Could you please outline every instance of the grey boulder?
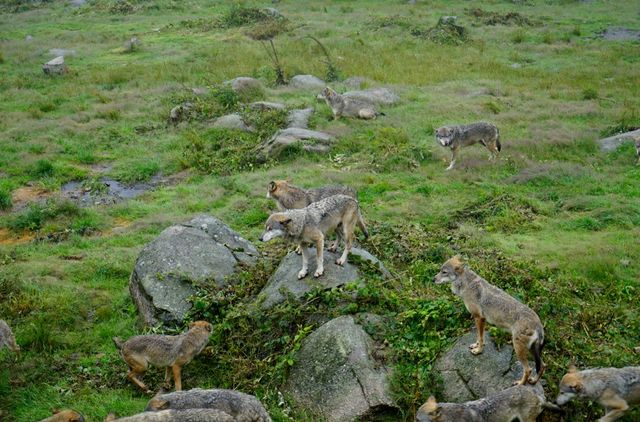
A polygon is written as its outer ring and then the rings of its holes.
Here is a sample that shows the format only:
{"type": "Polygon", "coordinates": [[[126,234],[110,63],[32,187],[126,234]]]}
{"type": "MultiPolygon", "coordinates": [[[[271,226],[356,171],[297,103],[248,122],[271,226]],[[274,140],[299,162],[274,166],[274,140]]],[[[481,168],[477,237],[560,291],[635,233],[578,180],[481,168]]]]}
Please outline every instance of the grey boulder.
{"type": "Polygon", "coordinates": [[[262,90],[263,87],[261,82],[255,78],[247,77],[238,77],[231,80],[224,82],[230,85],[233,90],[239,93],[243,93],[258,90],[262,90]]]}
{"type": "Polygon", "coordinates": [[[635,139],[640,139],[640,129],[632,131],[601,139],[598,142],[602,151],[607,152],[611,152],[617,149],[621,145],[625,142],[629,141],[633,141],[635,139]]]}
{"type": "Polygon", "coordinates": [[[289,86],[296,89],[305,90],[314,90],[323,89],[327,84],[321,79],[315,76],[311,75],[296,75],[289,80],[289,86]]]}
{"type": "Polygon", "coordinates": [[[308,409],[327,421],[377,420],[382,417],[396,417],[388,420],[399,420],[400,414],[397,407],[390,394],[389,382],[390,370],[375,358],[376,346],[373,340],[354,320],[353,316],[343,316],[327,322],[307,337],[295,357],[295,361],[284,389],[298,406],[308,409]]]}
{"type": "Polygon", "coordinates": [[[310,107],[303,109],[296,109],[292,110],[288,113],[287,120],[287,128],[294,128],[307,129],[308,127],[309,120],[314,112],[314,108],[310,107]]]}
{"type": "Polygon", "coordinates": [[[322,132],[305,129],[290,127],[276,132],[273,136],[261,144],[258,148],[258,158],[261,160],[271,157],[277,157],[285,148],[299,145],[303,150],[311,152],[328,152],[335,139],[332,135],[322,132]]]}
{"type": "Polygon", "coordinates": [[[48,75],[58,75],[66,73],[68,70],[64,60],[64,56],[59,56],[44,64],[42,68],[44,73],[48,75]]]}
{"type": "Polygon", "coordinates": [[[220,128],[234,129],[243,131],[248,132],[253,132],[255,129],[245,123],[241,115],[237,113],[226,115],[218,118],[214,121],[212,126],[220,128]]]}
{"type": "Polygon", "coordinates": [[[254,102],[249,105],[250,108],[256,110],[264,111],[271,110],[276,110],[281,111],[286,109],[285,105],[281,103],[270,102],[264,101],[257,101],[259,102],[254,102]]]}
{"type": "Polygon", "coordinates": [[[388,88],[381,87],[377,88],[372,88],[364,90],[350,91],[343,94],[346,97],[355,99],[375,105],[393,105],[400,101],[400,97],[388,88]]]}
{"type": "Polygon", "coordinates": [[[143,248],[138,257],[129,282],[130,293],[144,323],[151,326],[161,322],[165,324],[175,324],[182,321],[192,306],[188,299],[198,292],[198,285],[222,287],[228,283],[226,277],[237,271],[241,265],[252,265],[257,262],[258,252],[254,246],[219,220],[211,216],[201,215],[186,223],[171,226],[161,232],[159,236],[143,248]]]}
{"type": "Polygon", "coordinates": [[[442,402],[461,402],[474,400],[494,394],[511,386],[513,382],[519,379],[522,374],[522,367],[515,357],[511,345],[505,345],[499,351],[489,335],[485,332],[485,347],[483,353],[479,355],[473,355],[468,346],[476,341],[476,335],[475,331],[459,338],[449,350],[434,363],[434,370],[440,373],[443,380],[443,387],[442,402]]]}

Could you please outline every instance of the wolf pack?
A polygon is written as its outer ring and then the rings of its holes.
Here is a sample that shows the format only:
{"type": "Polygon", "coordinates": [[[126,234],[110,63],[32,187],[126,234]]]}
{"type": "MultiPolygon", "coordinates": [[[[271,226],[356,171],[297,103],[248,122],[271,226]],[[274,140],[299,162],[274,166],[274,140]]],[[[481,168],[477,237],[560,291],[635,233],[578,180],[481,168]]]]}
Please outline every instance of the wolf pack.
{"type": "MultiPolygon", "coordinates": [[[[433,395],[417,410],[415,418],[416,422],[534,422],[545,408],[559,411],[574,398],[597,401],[606,410],[599,422],[611,422],[623,416],[629,407],[640,404],[640,366],[578,370],[572,365],[559,382],[559,393],[554,403],[547,400],[539,382],[546,368],[542,358],[545,336],[543,323],[534,310],[475,273],[460,256],[454,256],[445,262],[433,280],[436,285],[448,284],[454,295],[459,297],[474,320],[477,334],[477,341],[469,346],[469,353],[476,355],[483,354],[485,342],[485,327],[487,323],[510,332],[514,352],[522,367],[522,376],[509,388],[478,400],[461,403],[439,403],[433,395]],[[533,356],[535,370],[529,366],[529,354],[533,356]]],[[[103,421],[144,422],[266,422],[271,420],[263,405],[254,397],[237,391],[220,389],[204,390],[200,389],[182,390],[181,369],[202,352],[208,343],[213,327],[208,321],[195,321],[180,335],[137,335],[125,341],[115,337],[113,342],[129,369],[126,378],[146,393],[153,393],[140,378],[150,366],[165,368],[164,386],[170,387],[172,376],[175,392],[166,394],[162,389],[151,399],[143,413],[119,419],[111,413],[103,421]]],[[[369,235],[355,190],[345,186],[327,186],[311,189],[298,187],[285,180],[273,180],[267,186],[267,197],[274,200],[278,210],[268,217],[259,241],[268,242],[279,237],[296,247],[296,252],[301,255],[301,267],[297,279],[307,278],[311,268],[315,279],[324,275],[324,252],[329,235],[335,234],[335,238],[327,250],[334,252],[343,244],[342,253],[334,264],[344,266],[354,243],[356,226],[367,239],[369,235]],[[315,260],[311,249],[315,247],[315,260]]],[[[434,130],[437,144],[451,150],[451,159],[447,171],[454,168],[461,148],[480,143],[490,152],[490,160],[497,159],[502,147],[498,128],[490,123],[479,122],[466,125],[444,126],[434,130]]],[[[320,93],[331,109],[336,120],[342,117],[372,119],[382,114],[368,103],[345,97],[328,87],[320,93]]],[[[19,355],[20,349],[10,328],[5,321],[0,320],[0,345],[19,355]]],[[[73,409],[58,410],[44,422],[84,422],[84,417],[73,409]]],[[[640,137],[634,141],[640,165],[640,137]]]]}

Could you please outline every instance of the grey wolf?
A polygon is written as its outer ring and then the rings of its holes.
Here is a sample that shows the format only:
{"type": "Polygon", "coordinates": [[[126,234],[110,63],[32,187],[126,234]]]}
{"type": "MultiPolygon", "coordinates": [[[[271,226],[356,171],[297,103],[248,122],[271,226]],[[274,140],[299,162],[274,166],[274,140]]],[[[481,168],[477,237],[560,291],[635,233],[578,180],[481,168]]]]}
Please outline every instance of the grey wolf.
{"type": "Polygon", "coordinates": [[[635,138],[635,144],[637,160],[636,165],[640,165],[640,135],[635,138]]]}
{"type": "Polygon", "coordinates": [[[13,352],[19,354],[20,352],[20,348],[16,342],[14,334],[9,326],[4,320],[0,320],[0,350],[2,347],[6,347],[13,352]]]}
{"type": "Polygon", "coordinates": [[[559,385],[559,394],[555,402],[561,406],[567,403],[575,397],[593,400],[605,407],[607,413],[597,421],[601,422],[608,422],[613,421],[623,416],[627,409],[631,406],[640,404],[640,366],[633,367],[593,369],[578,371],[574,366],[570,366],[568,373],[564,375],[559,385]]]}
{"type": "Polygon", "coordinates": [[[138,377],[146,371],[149,365],[166,368],[165,373],[165,383],[170,385],[170,375],[172,370],[176,390],[181,391],[181,369],[203,350],[209,340],[212,330],[212,325],[204,320],[190,323],[188,332],[176,336],[164,335],[145,335],[135,336],[124,342],[116,337],[112,338],[129,368],[127,376],[132,382],[147,393],[151,392],[138,377]]]}
{"type": "Polygon", "coordinates": [[[421,406],[416,414],[415,422],[509,422],[516,420],[523,422],[535,422],[538,415],[547,407],[557,409],[554,405],[546,402],[541,386],[530,386],[518,385],[506,389],[495,394],[481,399],[460,404],[452,403],[437,403],[435,398],[431,396],[426,403],[421,406]]]}
{"type": "Polygon", "coordinates": [[[346,117],[352,117],[364,119],[373,119],[379,115],[384,114],[377,111],[375,107],[366,102],[343,96],[338,93],[329,87],[325,87],[320,94],[325,100],[327,104],[331,109],[335,120],[336,120],[343,116],[346,117]]]}
{"type": "Polygon", "coordinates": [[[301,248],[302,254],[302,267],[298,274],[298,279],[302,279],[307,275],[309,257],[306,245],[312,242],[316,247],[316,270],[313,277],[319,277],[324,273],[323,260],[324,240],[327,234],[339,227],[341,231],[340,236],[344,241],[345,245],[343,253],[336,261],[336,265],[344,265],[347,261],[347,257],[352,245],[356,223],[368,238],[368,233],[360,211],[358,201],[347,195],[335,195],[313,203],[302,209],[294,209],[272,214],[268,219],[265,225],[265,230],[259,240],[267,242],[277,237],[283,237],[286,241],[297,244],[301,248]]]}
{"type": "Polygon", "coordinates": [[[73,410],[69,409],[65,409],[63,410],[54,410],[53,415],[40,421],[41,422],[85,422],[84,416],[79,413],[73,410]]]}
{"type": "Polygon", "coordinates": [[[489,283],[470,269],[458,256],[450,259],[444,264],[434,280],[436,284],[450,283],[452,292],[462,298],[466,308],[474,318],[477,329],[477,342],[469,346],[472,354],[476,355],[482,353],[484,346],[484,335],[485,321],[511,332],[513,346],[517,357],[524,369],[522,378],[513,384],[537,383],[544,372],[545,366],[542,361],[541,354],[544,343],[544,335],[543,326],[537,314],[532,310],[499,288],[489,283]],[[536,368],[537,378],[530,378],[531,370],[528,363],[528,350],[533,352],[536,368]]]}
{"type": "Polygon", "coordinates": [[[267,198],[271,198],[276,201],[279,211],[304,208],[312,203],[333,195],[341,194],[349,196],[357,200],[356,193],[352,188],[344,186],[328,186],[312,189],[305,189],[295,186],[284,180],[275,180],[268,183],[267,198]]]}
{"type": "Polygon", "coordinates": [[[270,422],[271,419],[263,406],[258,399],[253,396],[232,390],[218,389],[205,390],[199,389],[194,389],[186,391],[181,391],[165,394],[159,394],[148,402],[145,411],[155,411],[169,409],[179,410],[180,409],[214,409],[222,411],[233,417],[235,422],[270,422]]]}
{"type": "Polygon", "coordinates": [[[483,122],[478,122],[467,125],[449,126],[441,127],[435,130],[435,136],[439,145],[450,148],[452,152],[452,156],[450,164],[447,170],[453,169],[455,165],[459,149],[468,146],[479,143],[486,147],[490,152],[490,160],[496,158],[501,150],[499,131],[495,125],[483,122]]]}
{"type": "Polygon", "coordinates": [[[220,410],[214,409],[192,409],[176,410],[170,409],[156,412],[144,412],[132,416],[116,419],[115,414],[109,414],[104,420],[104,422],[111,422],[115,421],[120,422],[237,422],[234,417],[220,410]]]}

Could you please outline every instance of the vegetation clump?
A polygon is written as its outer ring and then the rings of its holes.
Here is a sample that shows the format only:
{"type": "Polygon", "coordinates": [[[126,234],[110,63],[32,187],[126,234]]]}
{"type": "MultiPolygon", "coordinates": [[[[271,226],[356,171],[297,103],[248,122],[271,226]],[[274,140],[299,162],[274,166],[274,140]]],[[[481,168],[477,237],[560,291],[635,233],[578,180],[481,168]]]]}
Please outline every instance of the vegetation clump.
{"type": "Polygon", "coordinates": [[[442,16],[434,27],[425,30],[416,27],[411,30],[411,34],[415,36],[427,39],[435,43],[440,44],[459,45],[467,42],[469,38],[468,31],[464,26],[458,25],[456,17],[450,16],[442,16]]]}
{"type": "Polygon", "coordinates": [[[508,12],[504,14],[484,10],[480,8],[473,8],[469,9],[466,9],[467,14],[472,16],[486,25],[493,26],[497,25],[516,26],[533,26],[534,24],[530,19],[517,12],[508,12]]]}

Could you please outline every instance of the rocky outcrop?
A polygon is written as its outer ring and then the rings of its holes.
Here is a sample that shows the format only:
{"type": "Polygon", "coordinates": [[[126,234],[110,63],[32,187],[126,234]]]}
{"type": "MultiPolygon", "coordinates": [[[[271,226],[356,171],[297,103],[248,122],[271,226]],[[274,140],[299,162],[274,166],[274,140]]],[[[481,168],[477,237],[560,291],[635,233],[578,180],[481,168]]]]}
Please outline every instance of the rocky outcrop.
{"type": "Polygon", "coordinates": [[[307,337],[295,357],[295,363],[291,369],[285,389],[297,406],[310,410],[322,418],[329,421],[375,420],[386,417],[379,420],[399,420],[400,414],[391,396],[389,385],[390,370],[375,359],[376,345],[369,335],[358,325],[351,316],[343,316],[327,322],[307,337]]]}
{"type": "Polygon", "coordinates": [[[310,107],[303,109],[296,109],[292,110],[288,113],[287,120],[287,128],[294,128],[307,129],[308,127],[309,120],[314,112],[314,108],[310,107]]]}
{"type": "Polygon", "coordinates": [[[496,393],[509,387],[522,376],[522,367],[514,356],[512,345],[505,345],[498,350],[495,344],[489,335],[485,332],[485,347],[483,353],[479,355],[472,355],[468,346],[476,341],[476,335],[475,331],[459,338],[453,346],[435,362],[434,370],[438,372],[443,380],[443,392],[441,400],[445,402],[461,402],[475,400],[496,393]]]}
{"type": "Polygon", "coordinates": [[[632,131],[601,139],[598,142],[602,151],[606,152],[610,152],[615,150],[621,145],[625,142],[632,141],[635,139],[640,139],[640,129],[632,131]]]}
{"type": "Polygon", "coordinates": [[[324,88],[326,84],[323,80],[312,75],[296,75],[291,78],[289,82],[289,86],[296,89],[303,90],[320,90],[324,88]]]}
{"type": "Polygon", "coordinates": [[[226,277],[237,271],[241,265],[249,266],[257,263],[258,251],[254,246],[215,217],[201,215],[186,223],[172,226],[162,231],[158,237],[144,247],[139,255],[129,282],[130,293],[139,311],[141,318],[146,325],[155,325],[160,322],[167,324],[175,324],[181,322],[191,307],[188,299],[198,292],[197,285],[224,287],[227,282],[226,277]]]}
{"type": "Polygon", "coordinates": [[[238,77],[231,80],[224,82],[230,85],[233,90],[239,93],[249,93],[257,91],[262,91],[263,87],[262,83],[258,80],[254,78],[248,77],[238,77]]]}
{"type": "Polygon", "coordinates": [[[300,146],[303,150],[311,152],[328,152],[335,139],[332,135],[322,132],[305,129],[291,127],[278,131],[269,139],[258,147],[258,160],[264,160],[271,157],[277,157],[285,148],[295,146],[300,146]]]}
{"type": "Polygon", "coordinates": [[[253,132],[255,129],[245,123],[241,115],[237,113],[226,115],[218,118],[214,121],[212,126],[220,128],[234,129],[243,131],[248,132],[253,132]]]}
{"type": "MultiPolygon", "coordinates": [[[[344,266],[338,266],[335,262],[341,254],[328,251],[324,251],[324,273],[321,277],[315,278],[311,276],[315,270],[315,248],[309,248],[311,256],[309,270],[310,275],[300,281],[297,276],[301,266],[301,256],[291,252],[283,258],[279,266],[257,298],[263,309],[268,309],[284,301],[288,295],[298,299],[316,288],[329,289],[337,287],[356,281],[362,285],[363,283],[361,275],[356,265],[348,261],[344,266]]],[[[388,277],[390,274],[380,261],[366,251],[358,248],[352,248],[351,255],[369,262],[378,268],[383,276],[388,277]]]]}

